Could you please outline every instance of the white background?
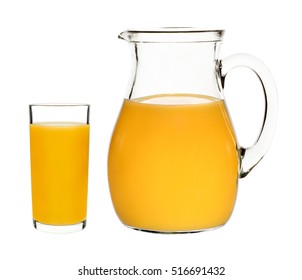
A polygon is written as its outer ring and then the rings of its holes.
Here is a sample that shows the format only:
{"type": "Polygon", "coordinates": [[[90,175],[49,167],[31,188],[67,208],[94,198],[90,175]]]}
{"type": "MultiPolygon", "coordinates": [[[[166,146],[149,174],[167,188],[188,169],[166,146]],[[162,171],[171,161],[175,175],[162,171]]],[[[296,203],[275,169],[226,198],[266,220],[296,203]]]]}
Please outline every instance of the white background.
{"type": "MultiPolygon", "coordinates": [[[[301,279],[302,222],[301,143],[302,96],[301,91],[301,19],[299,1],[238,1],[192,1],[159,0],[148,1],[130,0],[126,1],[30,0],[25,1],[1,0],[0,6],[0,124],[0,279],[97,279],[97,276],[78,276],[78,269],[84,266],[92,268],[101,266],[105,268],[129,267],[170,269],[174,266],[226,266],[226,276],[202,278],[207,279],[301,279]],[[203,28],[219,28],[227,29],[221,51],[221,58],[237,52],[250,53],[260,58],[270,69],[275,80],[279,95],[279,115],[274,140],[266,156],[247,177],[239,180],[239,191],[235,210],[228,224],[217,230],[203,233],[182,235],[162,235],[139,232],[124,227],[117,218],[111,203],[107,179],[107,154],[110,137],[128,82],[130,63],[130,55],[127,43],[117,39],[117,35],[126,29],[134,27],[156,27],[161,26],[195,26],[203,28]],[[29,153],[28,104],[38,102],[86,102],[91,104],[91,123],[89,201],[87,227],[84,231],[72,234],[59,235],[40,232],[32,227],[29,153]]],[[[263,108],[261,88],[255,77],[237,69],[230,76],[225,93],[240,143],[253,143],[260,128],[263,108]]],[[[152,277],[152,279],[199,279],[201,277],[173,276],[152,277]]],[[[147,277],[128,279],[151,279],[147,277]]]]}

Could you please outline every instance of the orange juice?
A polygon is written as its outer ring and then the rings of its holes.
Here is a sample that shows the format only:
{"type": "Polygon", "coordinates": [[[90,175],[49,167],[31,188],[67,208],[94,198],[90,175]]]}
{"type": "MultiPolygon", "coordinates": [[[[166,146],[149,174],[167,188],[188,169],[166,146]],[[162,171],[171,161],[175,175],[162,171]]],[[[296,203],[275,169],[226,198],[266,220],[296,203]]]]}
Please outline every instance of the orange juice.
{"type": "Polygon", "coordinates": [[[232,212],[237,192],[238,164],[238,158],[235,136],[223,100],[207,96],[191,94],[187,95],[176,94],[166,95],[152,95],[142,98],[124,101],[111,141],[108,162],[108,175],[112,200],[117,214],[123,223],[131,227],[147,230],[160,231],[195,231],[212,228],[225,224],[232,212]]]}
{"type": "Polygon", "coordinates": [[[89,138],[89,125],[80,123],[38,123],[30,125],[31,168],[32,182],[33,217],[35,221],[46,224],[53,225],[69,225],[78,223],[84,221],[86,217],[88,174],[88,160],[89,138]]]}

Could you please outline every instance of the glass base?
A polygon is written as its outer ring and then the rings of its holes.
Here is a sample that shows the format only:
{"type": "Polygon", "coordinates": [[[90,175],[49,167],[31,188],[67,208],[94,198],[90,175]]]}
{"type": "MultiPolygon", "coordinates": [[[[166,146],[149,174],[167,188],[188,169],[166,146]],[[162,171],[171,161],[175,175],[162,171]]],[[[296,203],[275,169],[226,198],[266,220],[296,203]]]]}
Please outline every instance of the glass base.
{"type": "Polygon", "coordinates": [[[70,225],[54,225],[44,224],[37,221],[33,220],[33,224],[36,229],[40,231],[51,233],[71,233],[83,230],[86,226],[86,220],[83,221],[79,223],[70,225]]]}
{"type": "Polygon", "coordinates": [[[133,229],[139,231],[151,233],[162,234],[182,234],[195,233],[208,231],[215,230],[224,226],[224,224],[215,227],[203,229],[191,230],[187,230],[171,231],[157,230],[145,229],[133,227],[125,224],[123,224],[127,227],[131,229],[133,229]]]}

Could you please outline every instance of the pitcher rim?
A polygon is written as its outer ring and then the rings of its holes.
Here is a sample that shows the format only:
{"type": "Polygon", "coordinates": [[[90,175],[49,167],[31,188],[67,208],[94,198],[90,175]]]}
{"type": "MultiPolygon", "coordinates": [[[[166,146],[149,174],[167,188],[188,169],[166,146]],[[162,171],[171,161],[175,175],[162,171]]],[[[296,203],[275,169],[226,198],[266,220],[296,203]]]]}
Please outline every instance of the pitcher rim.
{"type": "Polygon", "coordinates": [[[216,42],[221,41],[224,34],[225,30],[221,29],[205,29],[194,27],[159,27],[161,28],[143,29],[129,29],[119,34],[118,38],[119,38],[132,43],[176,43],[189,42],[187,43],[200,42],[216,42]]]}

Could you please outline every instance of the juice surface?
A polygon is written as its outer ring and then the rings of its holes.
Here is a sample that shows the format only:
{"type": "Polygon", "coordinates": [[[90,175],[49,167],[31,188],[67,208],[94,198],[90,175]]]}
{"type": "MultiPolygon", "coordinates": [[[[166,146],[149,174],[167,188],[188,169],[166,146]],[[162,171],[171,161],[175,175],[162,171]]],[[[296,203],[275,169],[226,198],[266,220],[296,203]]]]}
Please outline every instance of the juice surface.
{"type": "Polygon", "coordinates": [[[31,168],[32,186],[33,214],[33,219],[41,223],[53,225],[67,225],[79,223],[86,219],[88,172],[89,125],[80,123],[38,123],[30,125],[31,168]]]}
{"type": "Polygon", "coordinates": [[[129,226],[146,230],[167,231],[193,231],[216,227],[224,224],[229,218],[233,209],[237,192],[238,164],[238,158],[235,136],[223,100],[201,95],[190,95],[172,94],[170,95],[157,95],[131,100],[125,99],[112,137],[108,160],[108,175],[112,199],[116,212],[123,223],[129,226]]]}

